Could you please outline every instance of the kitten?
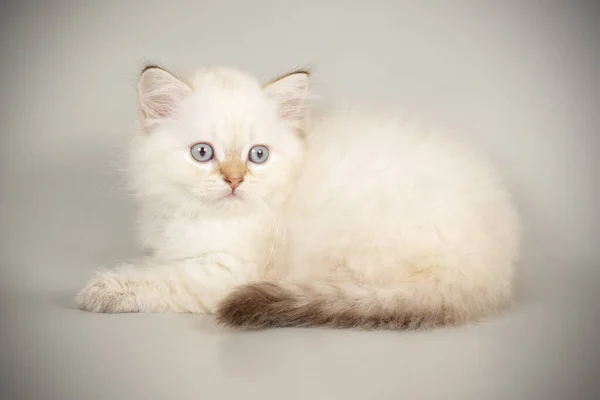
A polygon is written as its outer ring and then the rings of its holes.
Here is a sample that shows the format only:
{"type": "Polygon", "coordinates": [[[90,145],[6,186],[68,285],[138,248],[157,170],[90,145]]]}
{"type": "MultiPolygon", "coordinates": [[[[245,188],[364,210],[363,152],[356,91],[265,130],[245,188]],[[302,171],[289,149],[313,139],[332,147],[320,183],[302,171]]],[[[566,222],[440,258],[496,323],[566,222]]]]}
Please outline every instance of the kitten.
{"type": "Polygon", "coordinates": [[[415,329],[466,323],[482,317],[508,303],[513,291],[514,268],[519,252],[519,221],[508,194],[494,170],[474,151],[449,134],[400,118],[350,111],[332,113],[313,119],[305,117],[310,74],[299,70],[262,85],[245,72],[224,68],[201,70],[187,82],[154,65],[143,70],[139,80],[141,128],[133,140],[130,164],[134,188],[141,205],[141,234],[144,245],[153,252],[150,257],[112,271],[99,272],[79,294],[76,301],[81,309],[97,312],[174,312],[214,313],[221,324],[244,329],[297,326],[326,326],[340,328],[415,329]]]}

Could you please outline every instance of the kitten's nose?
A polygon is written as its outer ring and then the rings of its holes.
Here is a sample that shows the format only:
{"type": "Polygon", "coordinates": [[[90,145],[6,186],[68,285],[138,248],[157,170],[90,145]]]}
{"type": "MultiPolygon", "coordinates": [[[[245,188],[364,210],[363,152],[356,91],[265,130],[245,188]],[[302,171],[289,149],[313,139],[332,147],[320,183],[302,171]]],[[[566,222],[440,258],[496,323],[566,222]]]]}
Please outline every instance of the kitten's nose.
{"type": "Polygon", "coordinates": [[[231,187],[232,191],[236,189],[243,181],[243,177],[223,177],[224,181],[231,187]]]}
{"type": "Polygon", "coordinates": [[[247,167],[240,157],[233,157],[223,161],[220,166],[219,171],[224,181],[231,187],[232,191],[236,189],[244,180],[244,176],[247,172],[247,167]]]}

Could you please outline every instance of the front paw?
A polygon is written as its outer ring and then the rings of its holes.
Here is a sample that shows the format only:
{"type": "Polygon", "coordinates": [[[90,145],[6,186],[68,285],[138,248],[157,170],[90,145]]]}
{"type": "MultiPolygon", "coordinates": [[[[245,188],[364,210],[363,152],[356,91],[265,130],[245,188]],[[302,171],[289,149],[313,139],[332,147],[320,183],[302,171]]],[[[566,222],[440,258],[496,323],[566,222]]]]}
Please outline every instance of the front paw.
{"type": "Polygon", "coordinates": [[[115,272],[108,272],[107,273],[97,274],[80,292],[76,297],[75,302],[79,309],[92,312],[103,313],[128,313],[139,312],[139,308],[135,293],[127,282],[122,280],[115,272]]]}

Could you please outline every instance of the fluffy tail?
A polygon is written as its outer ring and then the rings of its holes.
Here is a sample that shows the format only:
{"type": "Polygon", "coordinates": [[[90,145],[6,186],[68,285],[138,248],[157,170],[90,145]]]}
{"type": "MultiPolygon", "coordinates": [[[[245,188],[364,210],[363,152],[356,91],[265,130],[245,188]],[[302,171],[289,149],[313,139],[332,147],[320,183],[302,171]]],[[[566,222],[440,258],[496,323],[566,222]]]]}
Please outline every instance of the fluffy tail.
{"type": "Polygon", "coordinates": [[[217,320],[223,325],[240,329],[252,330],[279,327],[317,327],[408,330],[433,328],[438,326],[462,324],[474,317],[483,306],[480,302],[487,296],[471,302],[460,289],[444,288],[437,287],[432,284],[408,284],[399,288],[389,289],[375,288],[349,282],[306,284],[260,282],[242,286],[236,289],[221,302],[216,311],[217,320]]]}

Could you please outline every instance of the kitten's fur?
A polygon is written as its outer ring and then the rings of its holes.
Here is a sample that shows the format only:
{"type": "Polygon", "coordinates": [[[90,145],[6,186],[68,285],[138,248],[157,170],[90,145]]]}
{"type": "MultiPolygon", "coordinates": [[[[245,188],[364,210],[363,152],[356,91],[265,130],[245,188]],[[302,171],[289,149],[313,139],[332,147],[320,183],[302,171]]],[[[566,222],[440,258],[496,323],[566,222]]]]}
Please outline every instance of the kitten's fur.
{"type": "Polygon", "coordinates": [[[351,111],[334,113],[309,121],[304,112],[309,85],[308,72],[297,71],[262,85],[243,71],[220,68],[201,70],[186,83],[159,67],[147,67],[139,78],[139,93],[142,127],[133,140],[131,163],[133,181],[141,206],[143,243],[153,251],[152,256],[136,264],[97,274],[76,298],[81,309],[98,312],[185,312],[214,313],[223,325],[249,329],[290,326],[315,326],[411,329],[463,323],[482,316],[505,304],[511,298],[519,241],[519,223],[508,194],[493,169],[474,152],[448,134],[407,120],[351,111]],[[245,174],[234,198],[224,176],[223,163],[236,163],[245,174]],[[206,141],[214,146],[215,160],[199,164],[190,156],[190,145],[206,141]],[[271,155],[265,164],[253,164],[246,159],[252,145],[266,145],[271,155]]]}

